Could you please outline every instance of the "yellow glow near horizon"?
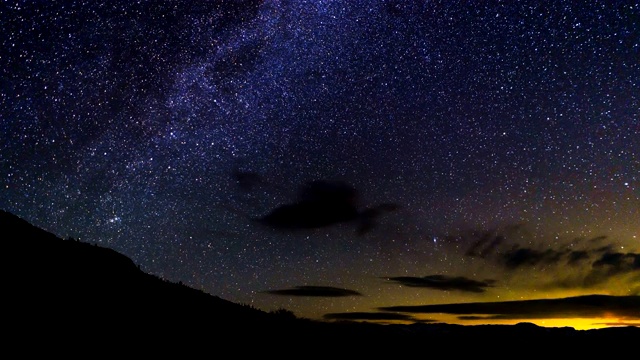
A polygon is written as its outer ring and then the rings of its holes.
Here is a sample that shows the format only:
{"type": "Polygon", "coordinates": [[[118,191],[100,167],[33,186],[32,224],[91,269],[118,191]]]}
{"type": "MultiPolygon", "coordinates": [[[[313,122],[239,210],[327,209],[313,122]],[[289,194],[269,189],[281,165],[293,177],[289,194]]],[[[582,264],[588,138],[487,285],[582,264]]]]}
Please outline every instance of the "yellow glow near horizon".
{"type": "Polygon", "coordinates": [[[578,319],[542,319],[531,321],[537,325],[547,327],[571,327],[577,330],[584,330],[604,328],[618,326],[626,326],[630,325],[640,327],[640,321],[626,321],[622,319],[614,318],[580,318],[578,319]]]}
{"type": "Polygon", "coordinates": [[[435,316],[421,317],[415,317],[433,320],[444,323],[470,326],[477,325],[514,325],[520,323],[531,323],[539,326],[552,328],[569,327],[579,330],[585,330],[596,329],[619,326],[633,326],[640,327],[640,320],[627,320],[615,317],[599,318],[545,318],[515,319],[503,320],[491,319],[459,320],[456,316],[448,314],[430,314],[435,316]]]}
{"type": "MultiPolygon", "coordinates": [[[[455,325],[473,326],[486,325],[515,325],[519,323],[531,323],[541,327],[552,328],[561,328],[568,327],[577,330],[589,330],[606,328],[611,327],[622,327],[631,326],[640,327],[640,320],[627,320],[616,318],[563,318],[541,319],[489,320],[457,320],[454,316],[440,313],[438,317],[429,317],[428,320],[433,323],[443,323],[455,325]]],[[[411,321],[388,320],[390,321],[368,321],[386,324],[409,324],[414,323],[411,321]]]]}

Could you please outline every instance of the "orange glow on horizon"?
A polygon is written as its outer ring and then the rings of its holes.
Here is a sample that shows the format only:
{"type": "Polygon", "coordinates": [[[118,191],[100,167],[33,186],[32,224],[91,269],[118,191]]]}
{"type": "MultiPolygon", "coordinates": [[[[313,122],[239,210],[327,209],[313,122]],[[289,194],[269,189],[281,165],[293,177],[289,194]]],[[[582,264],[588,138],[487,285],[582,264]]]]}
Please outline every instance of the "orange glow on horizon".
{"type": "Polygon", "coordinates": [[[494,319],[461,320],[455,316],[448,314],[430,314],[434,315],[423,319],[436,320],[436,322],[461,325],[469,326],[480,325],[514,325],[520,323],[531,323],[543,327],[555,328],[570,327],[576,330],[586,330],[620,326],[633,326],[640,327],[640,320],[631,320],[614,317],[592,318],[543,318],[498,320],[494,319]]]}

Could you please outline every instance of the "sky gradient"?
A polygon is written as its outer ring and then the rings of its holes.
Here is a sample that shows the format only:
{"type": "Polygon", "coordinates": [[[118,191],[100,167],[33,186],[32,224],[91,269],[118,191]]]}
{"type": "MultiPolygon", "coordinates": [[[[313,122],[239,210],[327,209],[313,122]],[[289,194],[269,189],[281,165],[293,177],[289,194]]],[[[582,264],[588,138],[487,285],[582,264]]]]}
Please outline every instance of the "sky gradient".
{"type": "Polygon", "coordinates": [[[551,299],[583,295],[640,296],[640,5],[633,1],[482,1],[220,1],[115,1],[13,1],[0,4],[0,29],[2,36],[0,107],[0,207],[58,236],[99,244],[127,255],[146,272],[233,301],[269,311],[284,308],[307,318],[444,321],[467,324],[532,322],[541,325],[583,328],[640,323],[640,308],[618,313],[573,312],[554,304],[555,313],[540,310],[488,318],[492,313],[441,313],[413,306],[551,299]]]}

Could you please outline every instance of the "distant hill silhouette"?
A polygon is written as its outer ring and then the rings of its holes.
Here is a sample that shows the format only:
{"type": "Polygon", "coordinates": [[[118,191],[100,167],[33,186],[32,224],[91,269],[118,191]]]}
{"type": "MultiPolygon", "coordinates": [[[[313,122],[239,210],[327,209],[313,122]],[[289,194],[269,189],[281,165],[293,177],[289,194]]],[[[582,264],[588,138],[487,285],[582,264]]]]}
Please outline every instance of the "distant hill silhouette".
{"type": "Polygon", "coordinates": [[[473,326],[438,324],[386,325],[352,322],[326,322],[295,318],[291,312],[284,310],[268,313],[249,306],[234,303],[181,284],[173,283],[143,272],[131,259],[111,249],[71,239],[64,240],[49,232],[45,231],[10,213],[0,210],[1,256],[4,270],[3,303],[3,327],[11,330],[11,337],[36,341],[44,339],[104,340],[155,346],[166,342],[183,343],[223,343],[227,340],[246,341],[270,339],[285,343],[294,339],[298,345],[330,342],[354,345],[372,344],[378,346],[430,344],[439,347],[444,339],[510,339],[530,342],[534,339],[547,341],[555,339],[588,341],[621,339],[633,337],[640,340],[640,328],[628,327],[581,331],[570,328],[545,328],[526,323],[510,326],[489,325],[473,326]]]}
{"type": "Polygon", "coordinates": [[[110,334],[118,334],[126,339],[132,336],[175,341],[179,338],[200,338],[208,331],[212,330],[227,337],[251,337],[277,327],[276,323],[283,321],[283,315],[271,314],[247,306],[236,304],[183,285],[169,282],[141,271],[130,259],[114,250],[74,240],[63,240],[50,233],[35,227],[15,216],[3,211],[0,214],[0,228],[2,232],[2,260],[5,265],[9,264],[4,289],[5,308],[9,311],[9,322],[16,336],[23,334],[31,338],[48,337],[62,331],[72,338],[88,336],[100,338],[110,334]]]}

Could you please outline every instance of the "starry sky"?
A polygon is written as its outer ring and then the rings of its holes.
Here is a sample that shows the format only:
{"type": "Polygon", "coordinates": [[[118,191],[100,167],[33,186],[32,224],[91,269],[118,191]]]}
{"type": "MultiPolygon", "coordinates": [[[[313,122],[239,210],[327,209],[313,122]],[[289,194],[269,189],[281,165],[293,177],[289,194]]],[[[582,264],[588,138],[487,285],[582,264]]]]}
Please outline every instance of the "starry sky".
{"type": "Polygon", "coordinates": [[[640,296],[640,4],[636,1],[420,1],[416,0],[182,1],[13,1],[0,3],[0,77],[0,207],[54,234],[112,248],[131,258],[145,272],[267,311],[287,309],[299,317],[323,319],[368,319],[386,321],[444,321],[464,324],[529,322],[582,328],[640,323],[640,310],[592,314],[571,308],[552,313],[494,312],[490,309],[453,313],[423,306],[550,299],[582,295],[640,296]]]}

